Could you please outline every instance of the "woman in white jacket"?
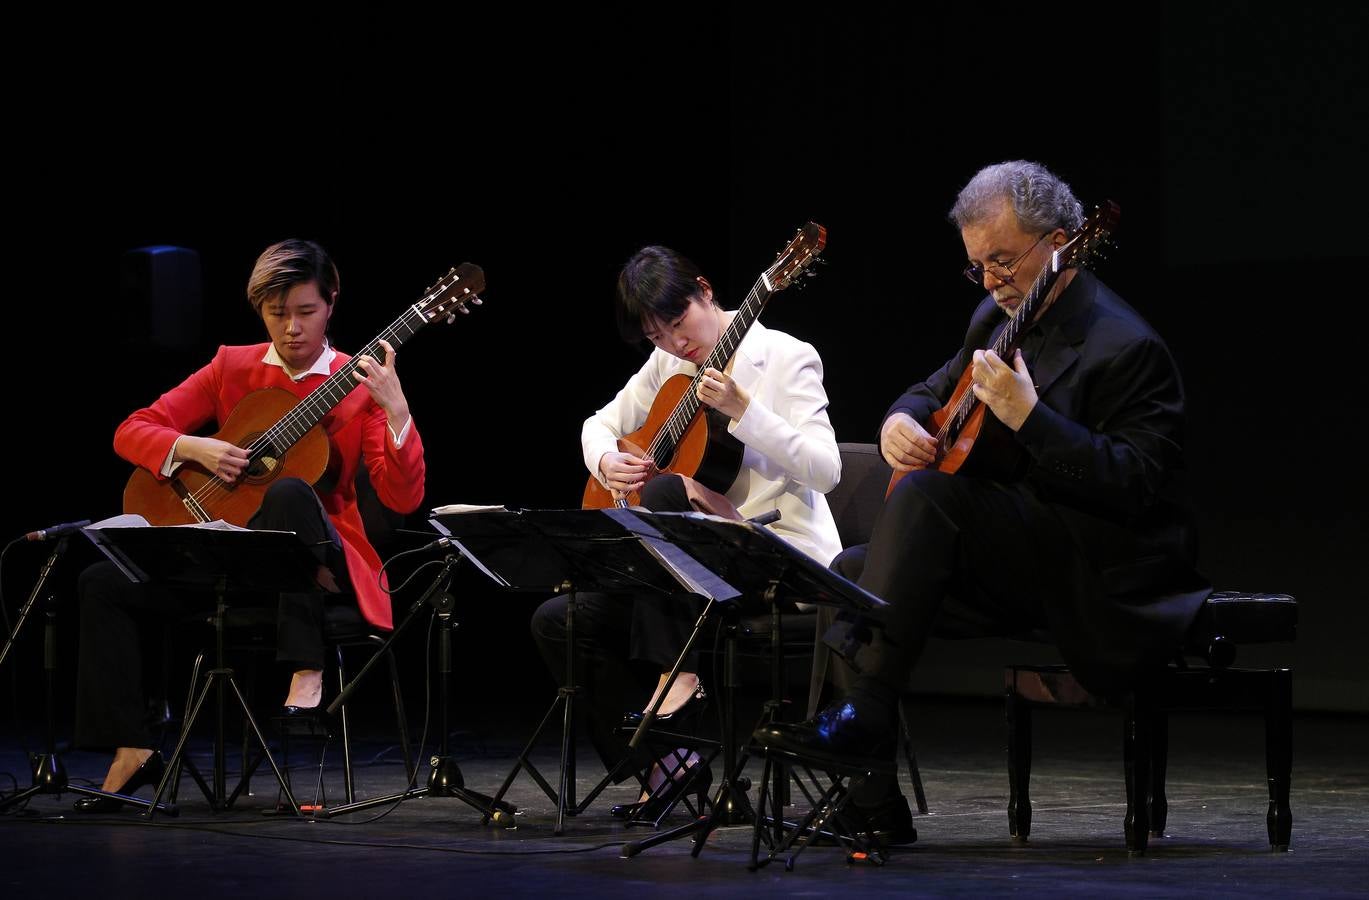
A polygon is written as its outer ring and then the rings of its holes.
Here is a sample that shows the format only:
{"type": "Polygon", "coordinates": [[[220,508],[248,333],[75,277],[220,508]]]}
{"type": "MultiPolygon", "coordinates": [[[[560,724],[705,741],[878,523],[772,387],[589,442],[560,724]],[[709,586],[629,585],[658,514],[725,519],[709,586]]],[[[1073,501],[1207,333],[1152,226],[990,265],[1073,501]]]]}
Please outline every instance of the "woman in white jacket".
{"type": "MultiPolygon", "coordinates": [[[[741,449],[741,465],[731,485],[713,485],[742,518],[779,511],[772,530],[825,566],[842,549],[824,496],[840,479],[840,456],[828,415],[821,361],[813,346],[753,321],[724,369],[707,368],[697,383],[698,398],[741,449]]],[[[710,283],[690,260],[667,248],[651,246],[637,252],[619,274],[615,305],[620,333],[630,342],[650,341],[654,352],[611,401],[584,422],[581,439],[586,467],[615,497],[640,491],[641,505],[654,510],[687,510],[698,489],[680,476],[659,474],[654,460],[619,449],[618,439],[642,427],[662,385],[675,374],[694,378],[738,313],[720,307],[710,283]]],[[[576,638],[583,664],[581,682],[588,687],[590,738],[611,770],[623,756],[627,745],[617,733],[625,709],[651,708],[686,642],[698,613],[696,604],[653,597],[577,593],[576,638]],[[659,677],[645,704],[652,673],[659,677]]],[[[566,646],[564,626],[567,596],[547,600],[533,615],[532,633],[554,677],[564,678],[566,646]]],[[[703,707],[704,694],[693,659],[687,661],[656,716],[674,730],[703,707]]],[[[613,810],[621,818],[656,818],[644,805],[669,804],[682,775],[670,783],[657,767],[649,778],[655,795],[613,810]]]]}

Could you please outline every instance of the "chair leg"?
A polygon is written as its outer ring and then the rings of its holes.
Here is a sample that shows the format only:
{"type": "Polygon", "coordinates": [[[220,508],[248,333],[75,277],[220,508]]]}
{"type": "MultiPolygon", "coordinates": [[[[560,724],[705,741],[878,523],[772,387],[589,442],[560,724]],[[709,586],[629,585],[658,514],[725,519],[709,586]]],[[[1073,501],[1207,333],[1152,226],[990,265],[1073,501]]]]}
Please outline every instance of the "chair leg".
{"type": "Polygon", "coordinates": [[[1124,832],[1128,850],[1134,854],[1143,854],[1147,848],[1149,832],[1148,799],[1150,795],[1150,784],[1152,707],[1144,697],[1134,693],[1127,699],[1123,743],[1127,806],[1124,821],[1124,832]]]}
{"type": "Polygon", "coordinates": [[[899,698],[898,705],[904,754],[914,792],[916,805],[919,813],[924,815],[928,814],[928,806],[918,764],[913,748],[911,717],[908,713],[906,705],[907,699],[906,695],[899,698]]]}
{"type": "Polygon", "coordinates": [[[1010,835],[1018,841],[1025,842],[1029,836],[1031,825],[1031,808],[1029,784],[1032,761],[1032,712],[1029,702],[1009,688],[1007,699],[1008,763],[1010,796],[1008,808],[1010,835]]]}
{"type": "Polygon", "coordinates": [[[1270,801],[1267,816],[1267,828],[1271,849],[1285,852],[1290,844],[1292,820],[1290,805],[1291,769],[1291,671],[1286,668],[1272,672],[1267,696],[1265,714],[1266,742],[1266,767],[1270,801]]]}
{"type": "Polygon", "coordinates": [[[1164,710],[1156,710],[1152,717],[1152,728],[1150,740],[1151,752],[1150,772],[1151,776],[1149,804],[1149,834],[1154,837],[1163,837],[1167,819],[1167,800],[1166,789],[1168,734],[1168,716],[1164,710]]]}

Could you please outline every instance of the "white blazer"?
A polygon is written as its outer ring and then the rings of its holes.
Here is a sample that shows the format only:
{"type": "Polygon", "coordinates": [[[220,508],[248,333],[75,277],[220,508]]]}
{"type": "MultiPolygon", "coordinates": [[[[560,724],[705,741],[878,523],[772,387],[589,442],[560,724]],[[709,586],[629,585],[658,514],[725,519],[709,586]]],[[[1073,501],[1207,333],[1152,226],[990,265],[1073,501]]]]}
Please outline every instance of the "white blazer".
{"type": "MultiPolygon", "coordinates": [[[[823,495],[838,483],[842,463],[827,411],[828,399],[822,382],[822,362],[813,346],[755,321],[737,349],[731,376],[752,398],[742,419],[729,421],[728,429],[745,447],[738,477],[725,495],[748,518],[778,508],[782,518],[767,527],[826,566],[842,549],[832,514],[823,495]]],[[[617,451],[617,439],[642,427],[661,384],[678,373],[693,377],[699,366],[656,348],[614,399],[585,421],[581,432],[585,466],[602,482],[598,464],[604,453],[617,451]]]]}

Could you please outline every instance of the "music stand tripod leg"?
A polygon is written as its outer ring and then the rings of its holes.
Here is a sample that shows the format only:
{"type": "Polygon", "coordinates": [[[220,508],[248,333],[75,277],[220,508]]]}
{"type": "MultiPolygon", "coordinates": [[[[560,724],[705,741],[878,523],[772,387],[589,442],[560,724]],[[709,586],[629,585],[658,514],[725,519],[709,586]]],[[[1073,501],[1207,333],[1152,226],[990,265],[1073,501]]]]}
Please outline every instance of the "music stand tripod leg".
{"type": "MultiPolygon", "coordinates": [[[[256,740],[262,757],[269,762],[278,783],[295,816],[304,817],[284,775],[277,765],[244,697],[235,682],[233,670],[225,666],[224,630],[227,607],[227,584],[225,579],[218,584],[214,622],[217,667],[206,673],[206,680],[186,718],[174,752],[156,792],[154,800],[159,801],[172,780],[178,776],[190,733],[211,690],[216,692],[214,784],[211,806],[217,810],[230,808],[245,787],[256,764],[244,770],[233,793],[226,797],[225,752],[224,730],[227,691],[230,687],[245,720],[256,740]]],[[[150,820],[155,815],[155,808],[145,813],[150,820]]]]}
{"type": "MultiPolygon", "coordinates": [[[[564,684],[558,690],[556,697],[523,749],[492,800],[499,804],[520,771],[525,769],[547,796],[558,807],[553,833],[558,836],[563,833],[565,816],[579,814],[585,806],[577,808],[574,800],[575,778],[575,731],[574,700],[580,689],[575,683],[576,673],[575,665],[576,647],[574,624],[578,603],[574,586],[562,585],[568,594],[565,618],[566,648],[566,664],[564,684]],[[553,790],[529,757],[558,708],[562,705],[562,729],[560,745],[560,764],[557,789],[553,790]]],[[[604,788],[602,782],[586,802],[604,788]]]]}

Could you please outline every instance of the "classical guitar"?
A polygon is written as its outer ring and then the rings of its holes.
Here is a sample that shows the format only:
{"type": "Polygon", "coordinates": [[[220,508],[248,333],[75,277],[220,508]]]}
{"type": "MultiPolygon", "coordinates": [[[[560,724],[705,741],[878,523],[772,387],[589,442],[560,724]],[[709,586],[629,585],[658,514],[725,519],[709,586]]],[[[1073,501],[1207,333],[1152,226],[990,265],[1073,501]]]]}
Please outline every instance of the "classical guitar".
{"type": "MultiPolygon", "coordinates": [[[[972,366],[967,366],[958,381],[947,404],[932,414],[930,430],[937,441],[937,458],[930,467],[948,473],[959,472],[966,475],[1005,475],[1013,471],[1020,461],[1020,450],[1006,433],[1006,429],[970,391],[972,366]]],[[[1045,299],[1066,268],[1086,266],[1097,251],[1107,240],[1120,218],[1120,207],[1112,201],[1105,201],[1052,257],[1036,278],[1016,311],[997,332],[988,347],[1004,360],[1011,360],[1026,327],[1032,322],[1045,299]]],[[[907,472],[894,472],[888,487],[890,493],[907,472]]]]}
{"type": "MultiPolygon", "coordinates": [[[[678,374],[666,380],[659,389],[642,427],[618,440],[619,450],[655,460],[659,470],[693,477],[714,491],[725,492],[735,479],[740,468],[743,448],[726,430],[726,417],[700,404],[696,389],[705,368],[725,369],[745,335],[771,297],[788,286],[816,260],[826,245],[826,229],[810,221],[796,235],[754,284],[710,355],[700,364],[694,377],[678,374]]],[[[636,492],[618,499],[596,478],[590,477],[585,487],[582,508],[637,505],[640,499],[636,492]]]]}
{"type": "Polygon", "coordinates": [[[227,483],[193,463],[183,463],[171,478],[160,481],[147,469],[137,468],[124,489],[124,512],[140,514],[154,525],[187,524],[221,519],[243,527],[255,512],[270,484],[280,477],[298,477],[313,485],[328,469],[329,443],[320,420],[361,384],[353,376],[361,354],[383,360],[382,339],[397,349],[429,322],[453,319],[456,312],[468,312],[468,306],[481,304],[477,293],[485,288],[484,272],[476,265],[464,263],[448,272],[356,355],[302,399],[278,387],[251,392],[238,403],[214,437],[249,450],[249,467],[236,482],[227,483]]]}

